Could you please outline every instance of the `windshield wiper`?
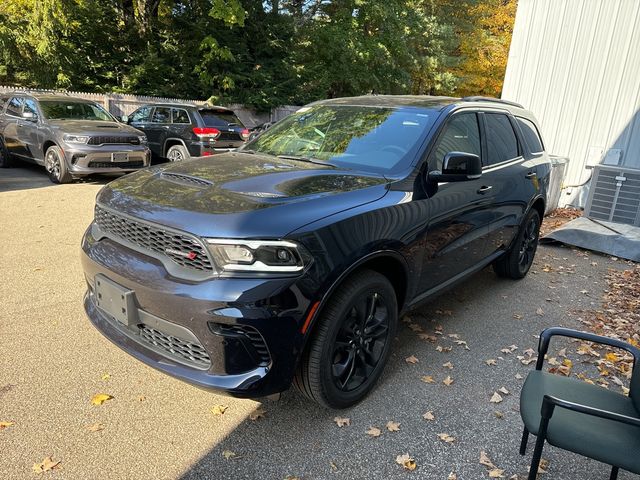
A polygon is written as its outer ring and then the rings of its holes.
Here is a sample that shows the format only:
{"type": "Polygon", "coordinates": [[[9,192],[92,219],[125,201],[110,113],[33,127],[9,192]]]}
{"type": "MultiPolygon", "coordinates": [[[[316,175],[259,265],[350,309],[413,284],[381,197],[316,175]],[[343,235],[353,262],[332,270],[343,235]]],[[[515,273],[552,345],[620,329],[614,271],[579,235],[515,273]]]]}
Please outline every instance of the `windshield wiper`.
{"type": "Polygon", "coordinates": [[[304,156],[288,155],[277,155],[278,158],[290,160],[301,161],[314,164],[328,166],[332,167],[337,168],[337,166],[328,162],[320,161],[311,157],[304,156]]]}

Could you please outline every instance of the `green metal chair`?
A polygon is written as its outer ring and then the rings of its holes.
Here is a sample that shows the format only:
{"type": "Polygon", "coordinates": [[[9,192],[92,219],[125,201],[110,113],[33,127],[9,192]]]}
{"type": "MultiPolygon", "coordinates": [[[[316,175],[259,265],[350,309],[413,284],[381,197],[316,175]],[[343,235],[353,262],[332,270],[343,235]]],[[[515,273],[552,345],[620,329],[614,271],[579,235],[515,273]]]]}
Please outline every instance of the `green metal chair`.
{"type": "Polygon", "coordinates": [[[616,480],[620,469],[640,474],[640,368],[636,370],[636,363],[640,356],[640,349],[619,340],[564,328],[555,327],[544,330],[540,337],[536,369],[529,374],[522,389],[520,400],[520,413],[525,426],[519,453],[525,455],[529,432],[537,437],[528,479],[535,480],[537,474],[545,440],[552,445],[612,465],[610,480],[616,480]],[[584,340],[623,349],[632,354],[634,358],[629,397],[577,379],[548,373],[542,371],[545,356],[548,350],[550,339],[554,336],[562,336],[584,340]]]}

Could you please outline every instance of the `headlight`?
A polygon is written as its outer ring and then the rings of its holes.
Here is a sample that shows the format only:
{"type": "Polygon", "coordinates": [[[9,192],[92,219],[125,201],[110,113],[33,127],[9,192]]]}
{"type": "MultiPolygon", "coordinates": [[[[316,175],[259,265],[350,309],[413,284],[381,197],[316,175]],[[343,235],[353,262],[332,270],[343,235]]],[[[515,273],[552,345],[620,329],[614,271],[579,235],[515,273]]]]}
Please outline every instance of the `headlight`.
{"type": "Polygon", "coordinates": [[[235,240],[223,239],[207,239],[208,247],[219,270],[227,272],[242,272],[251,273],[255,272],[278,273],[292,273],[302,271],[305,265],[304,255],[300,246],[293,242],[287,241],[235,240]]]}
{"type": "Polygon", "coordinates": [[[138,136],[140,144],[145,145],[147,144],[147,137],[145,136],[138,136]]]}
{"type": "Polygon", "coordinates": [[[63,139],[64,139],[65,143],[74,144],[87,144],[90,138],[89,136],[73,135],[64,135],[63,139]]]}

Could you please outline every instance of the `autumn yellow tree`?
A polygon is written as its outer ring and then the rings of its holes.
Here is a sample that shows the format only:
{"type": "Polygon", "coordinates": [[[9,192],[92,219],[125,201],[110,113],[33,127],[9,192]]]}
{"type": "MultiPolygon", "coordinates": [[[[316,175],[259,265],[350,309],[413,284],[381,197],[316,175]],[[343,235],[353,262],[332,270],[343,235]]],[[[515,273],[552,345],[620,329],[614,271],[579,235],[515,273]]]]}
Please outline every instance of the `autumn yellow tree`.
{"type": "Polygon", "coordinates": [[[462,61],[454,70],[454,75],[460,79],[455,93],[460,96],[473,95],[483,95],[499,97],[502,89],[517,6],[517,0],[483,0],[470,7],[467,13],[471,23],[471,28],[459,33],[459,57],[462,61]]]}

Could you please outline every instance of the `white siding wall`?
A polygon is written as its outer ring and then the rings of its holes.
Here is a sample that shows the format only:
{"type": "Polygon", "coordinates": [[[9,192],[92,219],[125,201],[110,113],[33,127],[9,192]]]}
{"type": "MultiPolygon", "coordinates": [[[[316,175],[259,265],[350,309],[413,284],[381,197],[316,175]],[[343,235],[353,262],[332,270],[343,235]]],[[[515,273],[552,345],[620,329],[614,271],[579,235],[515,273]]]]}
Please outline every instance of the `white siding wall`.
{"type": "MultiPolygon", "coordinates": [[[[519,0],[502,97],[521,103],[535,114],[539,122],[548,151],[553,154],[570,157],[570,162],[564,184],[569,186],[580,184],[588,180],[590,173],[584,166],[596,163],[615,163],[616,153],[620,150],[619,164],[640,169],[640,0],[519,0]]],[[[564,192],[560,202],[584,205],[585,189],[568,187],[564,192]]]]}

